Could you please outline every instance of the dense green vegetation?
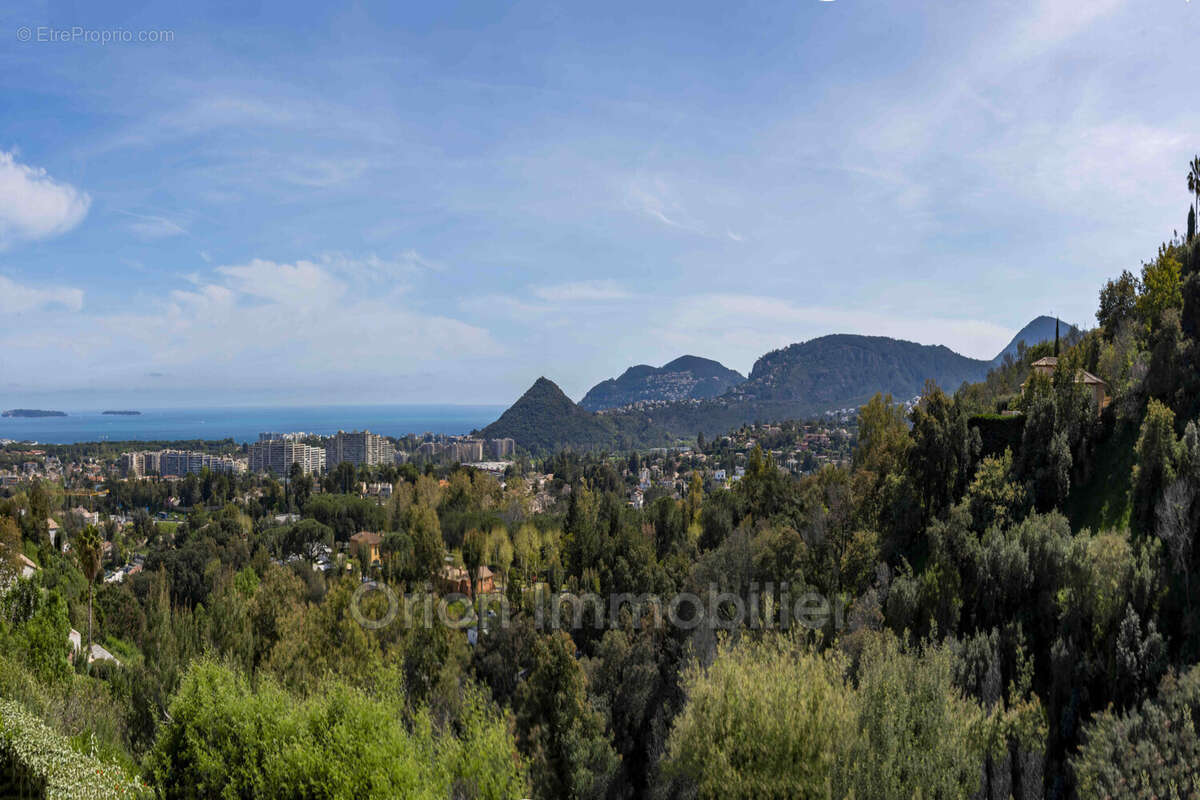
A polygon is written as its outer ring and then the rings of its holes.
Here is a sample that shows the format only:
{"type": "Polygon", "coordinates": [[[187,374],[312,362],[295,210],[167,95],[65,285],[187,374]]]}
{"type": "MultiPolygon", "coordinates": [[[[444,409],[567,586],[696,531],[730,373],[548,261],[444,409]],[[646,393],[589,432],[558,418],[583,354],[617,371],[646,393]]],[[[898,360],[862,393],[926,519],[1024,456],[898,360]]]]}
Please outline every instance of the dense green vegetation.
{"type": "Polygon", "coordinates": [[[369,797],[446,798],[453,794],[495,800],[521,796],[526,789],[520,762],[515,757],[512,736],[486,701],[475,693],[465,699],[457,734],[435,725],[427,708],[411,709],[404,701],[403,678],[394,675],[395,688],[388,692],[386,675],[374,696],[331,679],[322,685],[320,694],[298,700],[268,679],[253,688],[233,669],[202,660],[189,667],[169,707],[169,717],[147,762],[155,784],[167,796],[203,798],[217,795],[262,798],[292,798],[311,795],[347,799],[369,797]]]}
{"type": "Polygon", "coordinates": [[[146,785],[129,778],[120,767],[105,763],[74,750],[64,738],[50,729],[40,720],[14,701],[0,699],[0,796],[11,797],[39,796],[52,800],[111,800],[149,796],[146,785]]]}
{"type": "MultiPolygon", "coordinates": [[[[1167,241],[1148,262],[1102,287],[1096,330],[1008,355],[982,381],[948,394],[930,381],[912,410],[879,393],[860,408],[853,461],[793,476],[755,446],[731,481],[677,475],[678,454],[557,452],[505,481],[465,468],[390,471],[390,498],[358,494],[355,470],[304,486],[257,478],[113,482],[97,528],[67,522],[61,490],[35,483],[0,499],[0,695],[1,769],[53,785],[84,780],[79,763],[148,783],[157,796],[642,798],[1099,798],[1188,797],[1196,793],[1200,712],[1200,581],[1195,581],[1200,499],[1200,238],[1167,241]],[[145,570],[99,585],[90,559],[99,548],[143,554],[145,570]],[[67,630],[87,628],[121,663],[68,657],[67,630]],[[640,507],[628,499],[650,460],[661,479],[640,507]],[[57,513],[70,549],[50,544],[47,518],[57,513]],[[27,744],[38,736],[63,759],[35,760],[27,744]],[[1104,379],[1109,393],[1099,404],[1081,370],[1104,379]],[[350,538],[365,528],[380,534],[377,551],[350,538]],[[111,517],[135,502],[146,507],[120,527],[111,517]],[[1057,350],[1057,366],[1041,375],[1029,366],[1057,350]],[[149,517],[176,513],[169,530],[149,517]],[[22,555],[39,568],[24,579],[22,555]]],[[[614,430],[578,409],[578,425],[607,436],[614,430]]],[[[543,385],[538,396],[552,406],[565,400],[543,385]]],[[[721,444],[702,453],[723,466],[721,444]]]]}

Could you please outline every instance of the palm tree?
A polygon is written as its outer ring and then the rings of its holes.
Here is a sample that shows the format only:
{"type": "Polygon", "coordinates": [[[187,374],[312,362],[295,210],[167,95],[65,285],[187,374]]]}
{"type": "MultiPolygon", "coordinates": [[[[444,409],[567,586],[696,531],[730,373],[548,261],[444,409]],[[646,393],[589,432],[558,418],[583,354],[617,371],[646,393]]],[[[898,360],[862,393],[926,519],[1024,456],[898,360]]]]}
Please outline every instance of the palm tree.
{"type": "Polygon", "coordinates": [[[1200,156],[1194,157],[1189,165],[1189,173],[1187,177],[1187,183],[1188,189],[1196,198],[1196,212],[1200,215],[1200,156]]]}
{"type": "Polygon", "coordinates": [[[89,599],[88,614],[89,612],[87,649],[85,659],[90,658],[92,649],[93,631],[93,584],[100,571],[102,556],[102,539],[96,527],[92,525],[87,525],[78,536],[76,542],[76,549],[82,572],[88,581],[89,599]]]}

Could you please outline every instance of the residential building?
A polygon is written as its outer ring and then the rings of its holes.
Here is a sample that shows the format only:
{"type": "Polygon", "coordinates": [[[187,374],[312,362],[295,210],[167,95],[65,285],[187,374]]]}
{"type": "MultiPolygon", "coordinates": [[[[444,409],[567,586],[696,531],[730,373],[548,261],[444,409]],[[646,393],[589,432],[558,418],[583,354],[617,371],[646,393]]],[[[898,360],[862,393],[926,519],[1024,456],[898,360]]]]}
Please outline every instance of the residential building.
{"type": "Polygon", "coordinates": [[[634,489],[630,496],[629,504],[636,509],[642,509],[644,506],[644,492],[640,489],[634,489]]]}
{"type": "Polygon", "coordinates": [[[249,470],[258,473],[269,472],[277,476],[286,476],[290,474],[293,464],[299,464],[304,475],[323,472],[326,467],[327,449],[307,445],[293,438],[276,438],[262,439],[268,434],[260,434],[260,440],[250,446],[249,470]]]}
{"type": "Polygon", "coordinates": [[[443,460],[453,463],[464,463],[479,462],[483,460],[484,441],[476,439],[463,439],[447,443],[443,451],[443,460]]]}
{"type": "Polygon", "coordinates": [[[496,460],[503,460],[513,455],[515,451],[515,440],[511,438],[501,438],[488,440],[488,446],[490,457],[496,460]]]}
{"type": "Polygon", "coordinates": [[[352,555],[358,556],[365,550],[368,554],[368,564],[374,564],[380,561],[380,545],[382,541],[382,535],[376,532],[366,531],[360,531],[350,537],[350,551],[352,555]]]}
{"type": "MultiPolygon", "coordinates": [[[[1083,384],[1091,394],[1097,409],[1101,411],[1108,405],[1107,384],[1100,378],[1080,368],[1076,373],[1074,383],[1083,384]]],[[[1057,367],[1059,359],[1055,356],[1050,356],[1039,359],[1031,364],[1031,372],[1052,380],[1057,367]]]]}
{"type": "Polygon", "coordinates": [[[156,452],[134,452],[122,454],[120,461],[121,467],[125,474],[131,477],[141,477],[151,474],[166,476],[181,476],[191,473],[200,473],[205,469],[219,473],[231,474],[245,470],[245,463],[228,456],[221,456],[195,451],[164,450],[156,452]]]}
{"type": "Polygon", "coordinates": [[[489,594],[495,592],[495,579],[494,574],[488,566],[480,566],[475,582],[475,590],[472,592],[472,583],[470,573],[464,568],[445,565],[441,574],[441,588],[444,593],[455,593],[470,596],[474,596],[476,592],[484,594],[489,594]]]}
{"type": "Polygon", "coordinates": [[[325,448],[326,456],[326,468],[331,470],[342,462],[348,462],[357,466],[361,465],[374,466],[394,463],[395,448],[393,444],[384,437],[364,430],[349,432],[340,431],[328,441],[325,448]]]}
{"type": "Polygon", "coordinates": [[[211,472],[231,474],[244,469],[245,465],[228,456],[219,456],[197,451],[162,450],[158,453],[159,463],[159,474],[165,476],[183,476],[189,474],[198,474],[207,468],[211,472]]]}
{"type": "Polygon", "coordinates": [[[502,478],[508,468],[513,462],[508,461],[485,461],[481,462],[465,462],[463,466],[474,468],[488,473],[498,478],[502,478]]]}
{"type": "Polygon", "coordinates": [[[431,441],[427,441],[419,445],[416,452],[416,457],[420,460],[431,461],[437,458],[442,451],[442,446],[439,442],[431,441]]]}
{"type": "Polygon", "coordinates": [[[303,432],[280,433],[274,432],[260,432],[258,442],[283,441],[291,440],[300,441],[310,436],[310,434],[303,432]]]}

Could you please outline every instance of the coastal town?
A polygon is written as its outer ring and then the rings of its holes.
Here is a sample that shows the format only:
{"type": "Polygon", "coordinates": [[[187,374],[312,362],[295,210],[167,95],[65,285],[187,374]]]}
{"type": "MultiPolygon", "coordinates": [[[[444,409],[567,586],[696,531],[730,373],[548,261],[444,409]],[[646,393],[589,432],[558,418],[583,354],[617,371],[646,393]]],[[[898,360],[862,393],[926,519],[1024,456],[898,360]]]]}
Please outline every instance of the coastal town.
{"type": "MultiPolygon", "coordinates": [[[[143,570],[150,541],[168,534],[190,514],[221,499],[260,503],[278,525],[301,520],[302,504],[293,499],[279,502],[289,481],[304,484],[304,497],[347,491],[382,508],[391,500],[396,482],[423,474],[435,476],[445,485],[455,472],[481,473],[496,481],[499,489],[521,497],[534,512],[550,512],[570,493],[571,474],[555,474],[551,462],[536,460],[518,450],[513,440],[434,434],[389,437],[366,431],[339,432],[329,437],[303,432],[262,432],[254,443],[215,443],[210,450],[169,448],[125,450],[116,455],[71,457],[74,446],[8,441],[0,443],[0,497],[39,495],[46,502],[45,531],[52,545],[68,553],[72,539],[87,524],[103,532],[104,583],[118,582],[143,570]],[[161,490],[130,491],[135,484],[158,486],[161,490]],[[212,489],[214,481],[224,481],[228,489],[212,489]],[[130,502],[135,495],[146,503],[130,502]]],[[[854,443],[854,421],[839,416],[834,423],[818,421],[745,426],[724,436],[683,446],[601,457],[618,473],[628,505],[641,510],[661,498],[682,499],[696,480],[708,492],[729,488],[743,477],[751,452],[759,447],[781,471],[798,476],[812,473],[826,465],[847,466],[854,443]]],[[[309,552],[281,554],[285,563],[310,562],[315,570],[329,572],[338,562],[331,542],[309,552]]],[[[346,564],[353,542],[341,543],[341,565],[346,564]]]]}

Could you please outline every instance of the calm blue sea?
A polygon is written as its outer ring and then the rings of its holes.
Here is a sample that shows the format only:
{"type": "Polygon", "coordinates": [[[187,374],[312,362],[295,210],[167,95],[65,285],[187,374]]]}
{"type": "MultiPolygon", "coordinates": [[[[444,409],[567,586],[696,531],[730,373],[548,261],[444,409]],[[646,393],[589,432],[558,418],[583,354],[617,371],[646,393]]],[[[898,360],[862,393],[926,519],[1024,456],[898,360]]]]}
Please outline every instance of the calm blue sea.
{"type": "Polygon", "coordinates": [[[256,441],[260,432],[305,432],[323,435],[333,434],[340,430],[369,430],[374,433],[397,436],[414,433],[464,434],[487,425],[505,411],[503,406],[433,405],[403,405],[363,406],[234,407],[175,409],[140,409],[141,416],[102,415],[102,409],[85,410],[62,408],[68,417],[26,418],[0,417],[0,439],[28,440],[51,444],[62,444],[91,441],[220,439],[232,438],[240,442],[256,441]]]}

